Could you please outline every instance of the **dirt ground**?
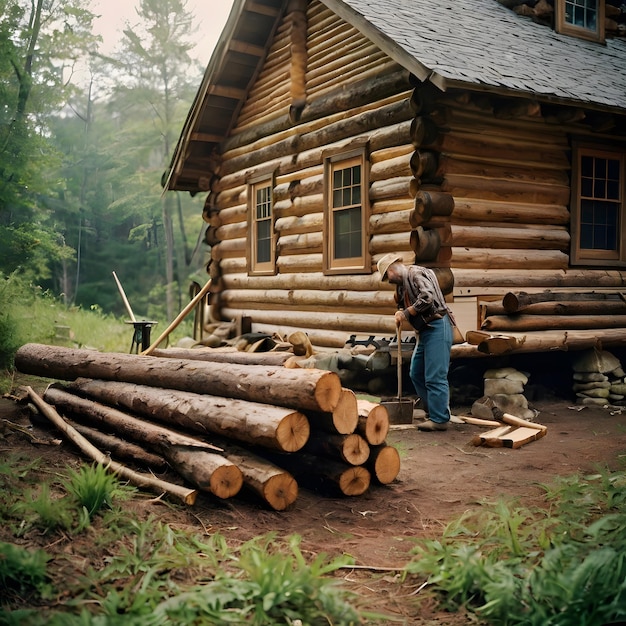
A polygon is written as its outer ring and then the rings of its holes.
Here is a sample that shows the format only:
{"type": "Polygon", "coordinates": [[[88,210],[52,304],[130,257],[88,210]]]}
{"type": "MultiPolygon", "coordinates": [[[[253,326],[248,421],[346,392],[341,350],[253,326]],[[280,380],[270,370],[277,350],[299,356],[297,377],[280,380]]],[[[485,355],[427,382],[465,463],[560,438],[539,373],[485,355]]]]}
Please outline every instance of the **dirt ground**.
{"type": "MultiPolygon", "coordinates": [[[[548,395],[532,404],[538,412],[536,421],[548,426],[547,436],[517,449],[477,447],[471,444],[472,437],[485,429],[473,425],[452,423],[446,432],[423,433],[412,427],[395,428],[389,434],[388,443],[396,445],[401,455],[401,469],[397,480],[386,486],[372,486],[362,497],[327,498],[301,488],[297,500],[289,511],[275,512],[241,495],[223,502],[202,494],[192,507],[168,507],[150,497],[139,503],[139,509],[177,527],[208,533],[220,532],[230,540],[241,541],[270,532],[285,536],[295,533],[301,535],[303,549],[312,553],[324,552],[329,555],[350,554],[363,569],[346,570],[345,581],[357,591],[377,598],[377,607],[403,617],[411,624],[474,624],[465,617],[431,613],[422,605],[417,616],[410,599],[418,587],[406,587],[400,596],[394,583],[395,570],[407,562],[413,538],[439,535],[448,522],[485,499],[493,500],[500,496],[515,496],[525,505],[537,504],[542,498],[541,483],[550,482],[555,476],[592,471],[598,464],[615,469],[622,466],[626,455],[626,414],[612,414],[600,407],[575,408],[572,399],[548,395]]],[[[25,451],[31,457],[44,456],[46,466],[61,468],[78,462],[79,456],[70,444],[52,445],[33,444],[30,437],[12,427],[16,425],[26,428],[40,439],[49,439],[57,434],[32,426],[26,408],[5,397],[0,402],[0,419],[3,425],[0,440],[0,455],[17,450],[25,451]]],[[[469,406],[452,406],[455,413],[469,415],[469,406]]]]}

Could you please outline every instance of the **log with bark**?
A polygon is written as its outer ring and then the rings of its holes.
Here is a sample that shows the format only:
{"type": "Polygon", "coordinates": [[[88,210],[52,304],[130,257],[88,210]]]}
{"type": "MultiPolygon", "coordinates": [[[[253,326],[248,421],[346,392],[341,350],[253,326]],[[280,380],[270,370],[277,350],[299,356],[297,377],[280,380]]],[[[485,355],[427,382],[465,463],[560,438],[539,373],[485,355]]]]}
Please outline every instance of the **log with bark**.
{"type": "Polygon", "coordinates": [[[609,303],[610,301],[624,303],[624,299],[617,293],[613,294],[600,292],[555,292],[547,290],[540,293],[514,292],[507,292],[503,298],[502,304],[506,313],[515,313],[520,311],[531,305],[538,303],[551,302],[584,302],[586,303],[599,301],[609,303]]]}
{"type": "Polygon", "coordinates": [[[232,363],[246,365],[259,365],[280,366],[284,364],[293,354],[287,351],[247,352],[238,350],[234,348],[183,348],[171,347],[173,348],[155,349],[151,354],[156,357],[182,359],[197,360],[222,363],[232,363]]]}
{"type": "Polygon", "coordinates": [[[309,411],[305,412],[311,428],[311,430],[322,430],[329,433],[350,434],[354,432],[357,426],[358,420],[358,405],[356,395],[351,389],[346,388],[342,388],[341,395],[338,403],[333,411],[325,412],[313,412],[309,411]]]}
{"type": "Polygon", "coordinates": [[[126,382],[80,379],[68,385],[70,390],[113,406],[123,407],[137,414],[169,424],[173,424],[196,433],[207,434],[211,433],[235,440],[286,452],[293,452],[302,448],[308,439],[310,430],[309,422],[303,413],[282,407],[170,389],[155,388],[126,382]]]}
{"type": "Polygon", "coordinates": [[[358,422],[356,432],[363,436],[368,443],[372,446],[380,445],[384,442],[388,434],[390,425],[388,412],[385,406],[362,399],[357,399],[358,411],[358,422]]]}
{"type": "Polygon", "coordinates": [[[136,472],[111,459],[97,448],[63,419],[53,406],[44,401],[31,387],[27,386],[26,389],[29,396],[37,408],[47,418],[83,453],[94,461],[127,480],[137,487],[149,489],[159,494],[166,493],[176,497],[186,504],[193,505],[197,497],[197,490],[165,481],[148,474],[136,472]]]}
{"type": "Polygon", "coordinates": [[[375,446],[371,446],[370,453],[365,465],[370,471],[373,478],[380,484],[389,484],[395,480],[400,470],[400,457],[397,449],[393,446],[385,444],[375,446]]]}
{"type": "Polygon", "coordinates": [[[315,456],[324,457],[341,461],[350,465],[358,466],[366,462],[370,454],[370,450],[369,446],[363,437],[356,433],[344,435],[338,434],[331,434],[317,431],[313,431],[307,443],[304,448],[304,452],[315,456]]]}
{"type": "Polygon", "coordinates": [[[325,494],[334,495],[359,496],[366,492],[370,485],[371,479],[370,471],[365,466],[354,466],[331,459],[325,459],[321,463],[319,457],[300,452],[296,454],[275,454],[267,455],[263,453],[270,461],[290,472],[300,484],[312,490],[325,494]]]}
{"type": "Polygon", "coordinates": [[[70,414],[76,418],[110,427],[118,433],[135,441],[143,443],[153,448],[166,458],[175,471],[193,485],[220,498],[228,498],[237,494],[242,487],[243,477],[238,467],[220,455],[215,453],[215,447],[199,440],[134,417],[118,410],[51,386],[44,394],[44,399],[62,411],[70,414]]]}
{"type": "Polygon", "coordinates": [[[20,347],[15,356],[15,367],[23,373],[64,380],[74,380],[80,377],[108,380],[119,380],[152,386],[193,392],[316,411],[332,411],[339,401],[342,387],[338,374],[319,370],[247,365],[208,363],[182,359],[166,359],[148,356],[116,353],[101,353],[93,350],[75,349],[31,343],[20,347]]]}

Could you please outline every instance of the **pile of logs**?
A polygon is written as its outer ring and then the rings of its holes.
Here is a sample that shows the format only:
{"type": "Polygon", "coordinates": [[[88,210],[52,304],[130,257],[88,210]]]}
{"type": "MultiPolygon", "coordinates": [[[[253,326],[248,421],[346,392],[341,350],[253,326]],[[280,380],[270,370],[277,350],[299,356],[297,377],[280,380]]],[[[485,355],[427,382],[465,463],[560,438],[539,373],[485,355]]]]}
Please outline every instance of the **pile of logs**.
{"type": "MultiPolygon", "coordinates": [[[[358,399],[353,391],[343,387],[338,376],[332,372],[254,363],[255,353],[247,353],[247,363],[242,363],[241,352],[233,352],[233,362],[224,362],[225,352],[218,352],[212,362],[210,349],[204,350],[204,360],[112,353],[27,343],[16,352],[15,365],[22,373],[70,382],[50,385],[41,399],[32,393],[36,406],[64,432],[75,433],[74,443],[85,440],[105,448],[109,453],[141,460],[152,467],[163,467],[164,461],[188,483],[219,498],[231,498],[245,485],[274,510],[284,510],[297,499],[298,483],[323,492],[355,496],[363,494],[373,481],[387,485],[397,477],[400,467],[398,451],[386,442],[389,425],[388,413],[382,405],[358,399]]],[[[162,482],[154,486],[144,480],[143,485],[163,491],[162,482]]],[[[183,499],[188,503],[196,498],[187,493],[183,499]]]]}

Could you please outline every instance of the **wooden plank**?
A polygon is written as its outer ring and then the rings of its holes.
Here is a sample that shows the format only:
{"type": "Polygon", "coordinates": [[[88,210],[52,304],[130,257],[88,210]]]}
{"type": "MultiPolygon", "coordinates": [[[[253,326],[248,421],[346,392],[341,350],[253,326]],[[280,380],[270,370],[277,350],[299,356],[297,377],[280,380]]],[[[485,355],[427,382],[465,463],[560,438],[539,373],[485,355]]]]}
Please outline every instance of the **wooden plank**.
{"type": "Polygon", "coordinates": [[[511,432],[498,438],[501,440],[504,447],[516,449],[527,443],[537,440],[545,435],[547,431],[528,427],[519,427],[511,432]]]}

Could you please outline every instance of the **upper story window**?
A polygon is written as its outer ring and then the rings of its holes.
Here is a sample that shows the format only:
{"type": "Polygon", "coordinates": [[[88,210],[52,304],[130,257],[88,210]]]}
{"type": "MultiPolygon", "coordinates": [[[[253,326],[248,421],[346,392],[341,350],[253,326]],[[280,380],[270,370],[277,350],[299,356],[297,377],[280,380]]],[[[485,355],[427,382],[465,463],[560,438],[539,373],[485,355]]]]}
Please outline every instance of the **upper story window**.
{"type": "Polygon", "coordinates": [[[325,222],[324,245],[324,269],[326,273],[347,273],[371,271],[368,247],[368,214],[367,191],[364,151],[360,150],[357,154],[339,155],[327,159],[325,163],[325,222]]]}
{"type": "Polygon", "coordinates": [[[558,32],[566,34],[596,41],[604,41],[604,19],[605,13],[604,4],[604,0],[556,0],[556,28],[558,32]]]}
{"type": "Polygon", "coordinates": [[[248,194],[249,204],[248,210],[249,222],[248,234],[249,233],[248,249],[249,263],[249,272],[257,274],[273,274],[275,270],[275,247],[272,182],[271,178],[266,177],[261,180],[249,182],[248,194]]]}
{"type": "Polygon", "coordinates": [[[574,152],[572,198],[572,263],[591,265],[626,265],[626,153],[602,150],[587,146],[579,146],[574,152]]]}

